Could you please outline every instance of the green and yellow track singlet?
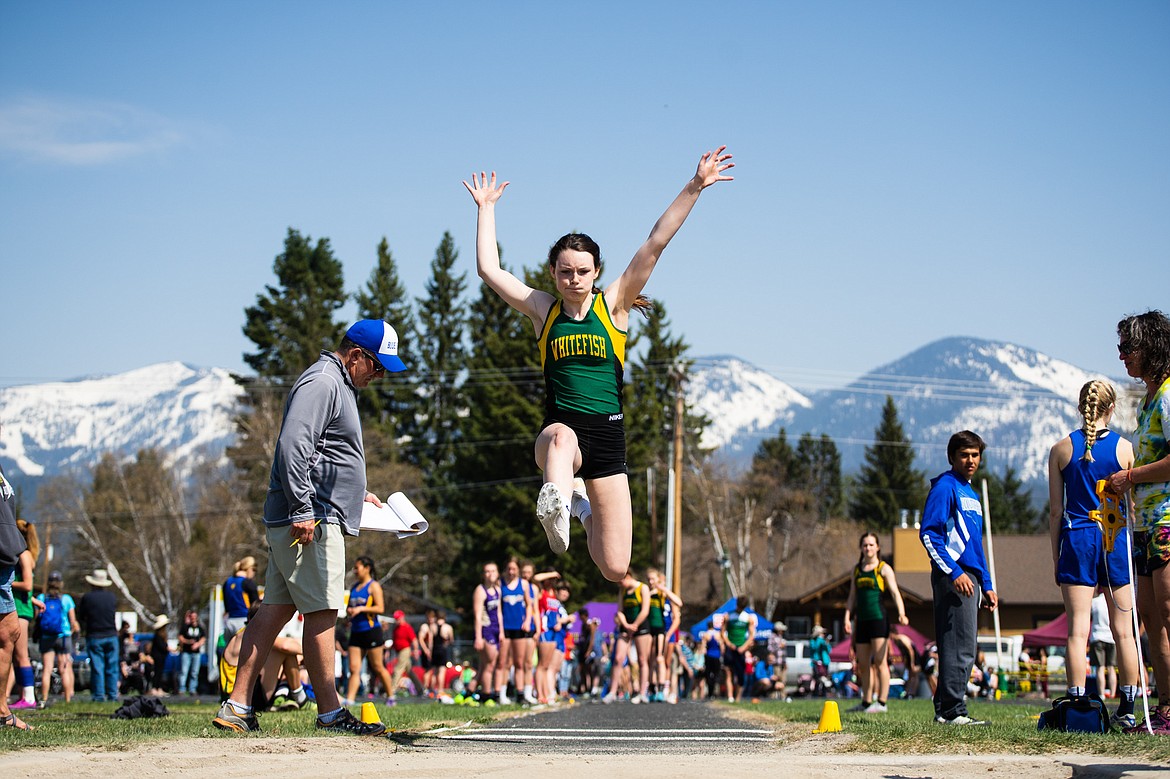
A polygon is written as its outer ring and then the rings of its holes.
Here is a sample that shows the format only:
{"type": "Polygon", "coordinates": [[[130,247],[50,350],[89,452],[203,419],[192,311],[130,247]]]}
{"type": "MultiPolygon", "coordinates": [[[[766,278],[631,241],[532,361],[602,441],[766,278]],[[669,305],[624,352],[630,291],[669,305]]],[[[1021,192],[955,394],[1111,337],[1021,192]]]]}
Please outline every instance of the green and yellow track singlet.
{"type": "Polygon", "coordinates": [[[617,414],[622,412],[622,393],[626,332],[615,328],[603,294],[595,294],[593,302],[586,316],[578,322],[563,313],[563,302],[558,299],[550,309],[538,343],[546,385],[546,406],[549,412],[559,410],[582,414],[617,414]]]}
{"type": "Polygon", "coordinates": [[[650,595],[650,607],[647,621],[647,625],[653,630],[664,630],[666,626],[665,615],[665,610],[666,596],[661,590],[656,591],[652,591],[650,595]]]}
{"type": "Polygon", "coordinates": [[[882,601],[882,596],[886,589],[885,577],[880,573],[884,563],[879,562],[876,568],[871,571],[863,571],[860,565],[855,566],[853,574],[856,591],[856,617],[857,621],[884,620],[886,616],[882,601]]]}
{"type": "Polygon", "coordinates": [[[623,592],[621,604],[622,612],[628,623],[632,625],[640,614],[642,605],[642,595],[641,582],[636,582],[631,590],[627,590],[623,592]]]}

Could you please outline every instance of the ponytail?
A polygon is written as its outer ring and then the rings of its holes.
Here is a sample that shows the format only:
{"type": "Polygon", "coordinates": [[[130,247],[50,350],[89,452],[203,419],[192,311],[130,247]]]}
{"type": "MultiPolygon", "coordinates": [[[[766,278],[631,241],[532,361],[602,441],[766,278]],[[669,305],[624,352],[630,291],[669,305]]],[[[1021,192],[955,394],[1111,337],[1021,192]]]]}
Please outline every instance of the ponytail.
{"type": "MultiPolygon", "coordinates": [[[[632,307],[632,310],[636,311],[648,319],[654,308],[653,300],[644,295],[638,294],[632,307]]],[[[591,291],[595,296],[603,294],[603,291],[594,285],[591,291]]]]}
{"type": "Polygon", "coordinates": [[[1115,401],[1115,393],[1111,385],[1107,382],[1099,380],[1094,380],[1085,384],[1081,389],[1078,410],[1083,419],[1082,430],[1085,437],[1085,452],[1081,459],[1085,462],[1094,462],[1092,450],[1097,438],[1097,422],[1101,418],[1103,410],[1107,410],[1113,406],[1115,401]]]}

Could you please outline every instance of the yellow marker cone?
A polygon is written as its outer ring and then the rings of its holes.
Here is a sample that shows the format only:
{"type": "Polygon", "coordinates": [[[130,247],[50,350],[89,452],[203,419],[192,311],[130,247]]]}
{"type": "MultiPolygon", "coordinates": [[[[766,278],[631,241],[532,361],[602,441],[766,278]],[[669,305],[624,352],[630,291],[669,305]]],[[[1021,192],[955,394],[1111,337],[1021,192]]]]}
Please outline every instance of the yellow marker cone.
{"type": "Polygon", "coordinates": [[[841,732],[842,728],[838,705],[836,701],[829,700],[824,703],[818,727],[812,733],[841,732]]]}
{"type": "Polygon", "coordinates": [[[374,703],[370,702],[366,702],[362,704],[361,713],[361,721],[364,723],[380,723],[380,719],[374,703]]]}

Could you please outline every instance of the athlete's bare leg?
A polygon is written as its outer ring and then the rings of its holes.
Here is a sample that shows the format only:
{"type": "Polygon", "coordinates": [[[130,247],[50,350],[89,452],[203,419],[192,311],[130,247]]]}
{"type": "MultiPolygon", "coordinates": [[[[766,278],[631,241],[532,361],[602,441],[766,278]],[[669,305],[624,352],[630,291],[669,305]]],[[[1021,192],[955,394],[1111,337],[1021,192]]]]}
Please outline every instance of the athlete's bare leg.
{"type": "Polygon", "coordinates": [[[544,474],[544,483],[554,483],[566,499],[566,506],[571,495],[574,475],[581,465],[582,460],[578,445],[578,439],[573,430],[564,424],[554,423],[545,428],[540,434],[535,444],[535,459],[544,474]]]}
{"type": "Polygon", "coordinates": [[[631,556],[632,532],[632,511],[627,474],[617,474],[610,476],[586,481],[593,521],[586,528],[590,555],[606,579],[615,582],[620,581],[629,568],[631,556]]]}

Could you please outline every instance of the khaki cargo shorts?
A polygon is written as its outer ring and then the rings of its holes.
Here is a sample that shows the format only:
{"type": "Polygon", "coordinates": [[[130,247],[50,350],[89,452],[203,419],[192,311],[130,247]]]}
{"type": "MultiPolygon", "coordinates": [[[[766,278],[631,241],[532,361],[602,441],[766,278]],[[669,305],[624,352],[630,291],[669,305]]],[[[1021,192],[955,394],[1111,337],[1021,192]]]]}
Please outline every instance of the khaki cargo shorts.
{"type": "Polygon", "coordinates": [[[341,525],[323,522],[315,528],[313,543],[290,546],[291,539],[288,526],[265,528],[269,547],[263,599],[265,603],[280,605],[292,604],[302,614],[325,610],[339,610],[344,608],[344,578],[346,571],[344,537],[341,525]]]}

